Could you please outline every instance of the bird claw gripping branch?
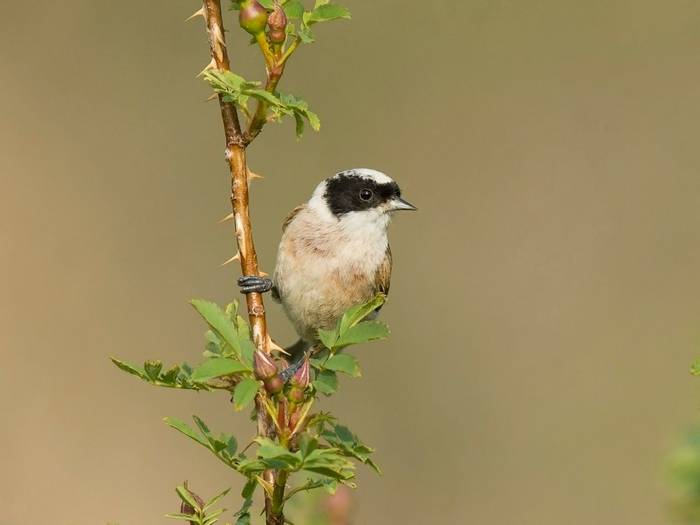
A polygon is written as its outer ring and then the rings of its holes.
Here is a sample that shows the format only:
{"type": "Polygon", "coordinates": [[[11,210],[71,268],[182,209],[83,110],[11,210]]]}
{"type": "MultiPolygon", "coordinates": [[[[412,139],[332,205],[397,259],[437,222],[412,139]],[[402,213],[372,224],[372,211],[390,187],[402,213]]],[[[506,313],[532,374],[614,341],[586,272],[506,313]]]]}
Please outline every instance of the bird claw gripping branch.
{"type": "Polygon", "coordinates": [[[245,294],[256,293],[265,293],[271,290],[273,286],[272,280],[266,277],[254,276],[243,276],[238,279],[238,283],[241,293],[245,294]]]}

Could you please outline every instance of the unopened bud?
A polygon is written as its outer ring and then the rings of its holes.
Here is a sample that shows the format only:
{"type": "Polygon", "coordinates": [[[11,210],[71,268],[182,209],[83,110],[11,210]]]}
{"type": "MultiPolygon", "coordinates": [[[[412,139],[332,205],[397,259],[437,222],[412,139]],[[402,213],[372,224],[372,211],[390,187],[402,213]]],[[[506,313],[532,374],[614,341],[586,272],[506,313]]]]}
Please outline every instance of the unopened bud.
{"type": "Polygon", "coordinates": [[[278,369],[274,361],[270,355],[257,349],[254,354],[254,368],[255,374],[258,379],[265,380],[274,377],[277,373],[278,369]]]}
{"type": "Polygon", "coordinates": [[[296,404],[302,404],[305,398],[305,394],[304,390],[294,386],[293,385],[287,394],[287,396],[290,402],[296,404]]]}
{"type": "Polygon", "coordinates": [[[279,3],[276,3],[274,9],[268,18],[267,23],[269,29],[268,36],[271,42],[275,44],[282,44],[286,39],[286,29],[288,21],[285,12],[279,3]]]}
{"type": "MultiPolygon", "coordinates": [[[[196,511],[189,503],[182,501],[180,508],[180,513],[190,516],[195,515],[196,511]]],[[[183,484],[184,488],[188,493],[197,503],[201,508],[205,506],[204,500],[199,496],[190,490],[188,487],[187,480],[183,484]]],[[[196,525],[195,521],[188,521],[192,525],[196,525]]]]}
{"type": "Polygon", "coordinates": [[[253,35],[259,34],[264,30],[267,23],[268,15],[264,7],[256,0],[245,0],[241,5],[239,16],[239,22],[241,27],[247,32],[253,35]]]}
{"type": "Polygon", "coordinates": [[[275,375],[272,377],[264,380],[264,385],[267,392],[272,395],[276,394],[282,391],[284,387],[284,381],[279,375],[275,375]]]}
{"type": "Polygon", "coordinates": [[[291,380],[291,384],[302,389],[302,390],[307,388],[310,382],[310,366],[309,359],[308,355],[305,355],[301,364],[294,374],[291,380]]]}
{"type": "Polygon", "coordinates": [[[287,393],[287,397],[291,403],[299,404],[304,402],[306,395],[305,391],[310,383],[310,367],[308,355],[305,355],[299,367],[295,372],[290,381],[291,387],[287,393]]]}
{"type": "Polygon", "coordinates": [[[299,423],[301,416],[301,410],[296,409],[290,416],[289,419],[289,428],[293,430],[296,430],[296,428],[299,423]]]}

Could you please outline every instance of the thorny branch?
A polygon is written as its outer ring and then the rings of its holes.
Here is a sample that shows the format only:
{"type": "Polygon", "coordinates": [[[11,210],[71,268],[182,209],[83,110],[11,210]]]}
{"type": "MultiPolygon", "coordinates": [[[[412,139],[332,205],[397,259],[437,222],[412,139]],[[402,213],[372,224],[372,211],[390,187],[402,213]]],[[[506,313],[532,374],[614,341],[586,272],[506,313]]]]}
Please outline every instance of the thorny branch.
{"type": "MultiPolygon", "coordinates": [[[[250,141],[244,139],[234,103],[225,101],[220,93],[218,97],[226,140],[226,159],[230,169],[231,179],[231,199],[239,258],[243,275],[259,275],[258,261],[253,239],[249,210],[248,171],[246,159],[246,146],[250,141]]],[[[223,71],[231,70],[225,40],[220,0],[203,0],[202,13],[206,21],[213,67],[223,71]]],[[[247,308],[254,342],[257,348],[266,353],[270,353],[270,342],[267,330],[264,305],[262,295],[257,293],[246,294],[247,308]]],[[[262,405],[262,400],[256,401],[258,425],[258,435],[268,437],[274,435],[274,426],[262,405]]],[[[268,525],[282,525],[284,519],[281,513],[274,510],[272,498],[266,492],[265,499],[265,510],[268,525]]],[[[272,471],[266,471],[263,478],[272,485],[277,484],[276,473],[272,471]]]]}

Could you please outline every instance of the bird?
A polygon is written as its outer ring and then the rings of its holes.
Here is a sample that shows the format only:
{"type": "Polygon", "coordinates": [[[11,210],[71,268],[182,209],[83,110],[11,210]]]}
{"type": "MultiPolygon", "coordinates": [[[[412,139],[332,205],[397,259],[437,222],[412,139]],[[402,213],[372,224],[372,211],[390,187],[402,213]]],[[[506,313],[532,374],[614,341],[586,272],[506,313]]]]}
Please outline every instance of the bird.
{"type": "Polygon", "coordinates": [[[318,348],[318,329],[333,329],[344,312],[353,306],[369,301],[379,293],[389,294],[392,260],[387,231],[393,212],[418,209],[402,197],[398,184],[386,174],[370,168],[356,168],[339,172],[319,183],[307,202],[293,209],[283,223],[276,264],[272,279],[259,276],[244,276],[237,280],[242,293],[263,293],[271,290],[273,299],[280,303],[300,338],[298,342],[287,349],[293,363],[298,362],[303,355],[318,348]]]}

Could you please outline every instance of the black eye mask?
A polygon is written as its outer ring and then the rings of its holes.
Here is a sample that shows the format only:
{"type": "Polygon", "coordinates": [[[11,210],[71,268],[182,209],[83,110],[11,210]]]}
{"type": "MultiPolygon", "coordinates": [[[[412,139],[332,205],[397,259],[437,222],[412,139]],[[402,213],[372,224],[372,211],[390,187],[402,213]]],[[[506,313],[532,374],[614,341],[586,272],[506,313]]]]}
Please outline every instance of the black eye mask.
{"type": "Polygon", "coordinates": [[[378,184],[375,180],[356,175],[351,172],[345,172],[327,180],[324,197],[332,213],[337,217],[349,212],[366,210],[380,206],[395,197],[400,197],[400,189],[395,182],[378,184]],[[362,190],[368,190],[372,192],[371,198],[367,199],[361,198],[360,194],[362,190]]]}

